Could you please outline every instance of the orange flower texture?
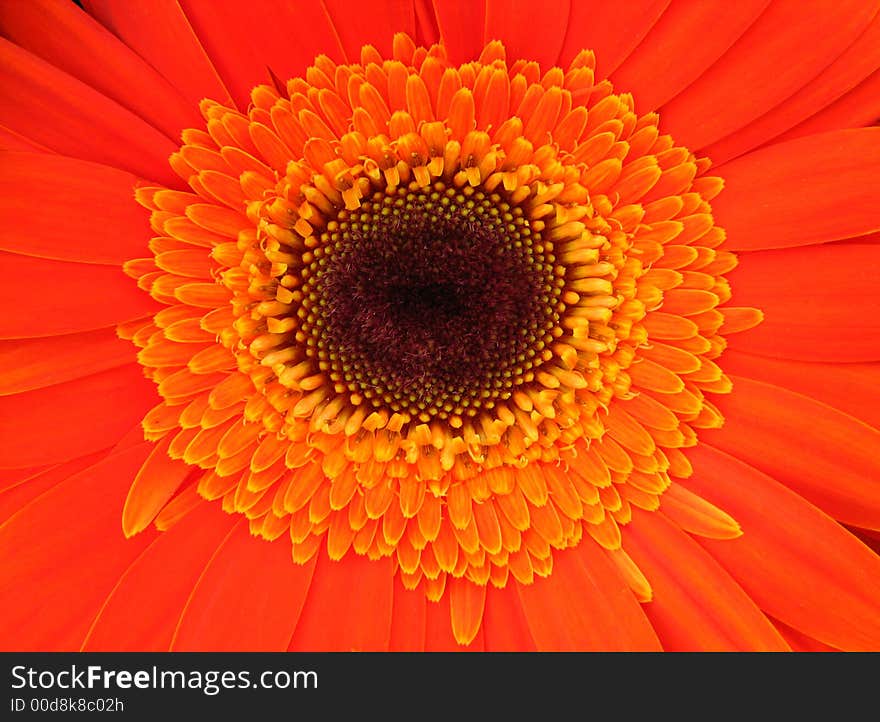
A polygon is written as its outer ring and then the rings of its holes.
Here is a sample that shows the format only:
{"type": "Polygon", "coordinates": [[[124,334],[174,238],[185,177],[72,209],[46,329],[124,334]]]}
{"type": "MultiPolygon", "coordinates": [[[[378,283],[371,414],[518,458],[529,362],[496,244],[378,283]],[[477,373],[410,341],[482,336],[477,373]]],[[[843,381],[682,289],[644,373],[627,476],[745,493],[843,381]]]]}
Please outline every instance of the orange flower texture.
{"type": "Polygon", "coordinates": [[[0,280],[0,364],[0,647],[11,650],[674,650],[880,650],[880,320],[880,236],[880,2],[873,0],[548,0],[390,0],[382,2],[279,0],[0,0],[0,280]]]}

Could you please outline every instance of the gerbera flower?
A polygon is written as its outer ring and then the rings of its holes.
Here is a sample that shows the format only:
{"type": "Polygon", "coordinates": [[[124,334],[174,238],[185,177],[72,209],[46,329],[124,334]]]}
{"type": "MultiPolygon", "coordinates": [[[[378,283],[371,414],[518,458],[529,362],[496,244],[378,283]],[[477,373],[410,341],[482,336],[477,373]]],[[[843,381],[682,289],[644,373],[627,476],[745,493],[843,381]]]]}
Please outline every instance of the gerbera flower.
{"type": "Polygon", "coordinates": [[[880,647],[880,502],[876,392],[880,330],[875,318],[880,142],[880,18],[878,2],[550,2],[536,9],[514,2],[132,2],[3,2],[0,17],[0,141],[3,145],[0,424],[2,444],[0,640],[12,649],[875,649],[880,647]]]}

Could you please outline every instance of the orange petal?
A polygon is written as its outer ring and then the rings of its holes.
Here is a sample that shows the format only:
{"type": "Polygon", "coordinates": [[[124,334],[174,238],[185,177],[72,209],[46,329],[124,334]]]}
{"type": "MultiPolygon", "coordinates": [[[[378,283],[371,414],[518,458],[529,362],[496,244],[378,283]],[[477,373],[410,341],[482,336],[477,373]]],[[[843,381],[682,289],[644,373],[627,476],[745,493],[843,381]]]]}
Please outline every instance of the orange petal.
{"type": "Polygon", "coordinates": [[[880,186],[876,181],[880,168],[880,128],[862,128],[829,132],[777,144],[755,151],[724,165],[723,172],[725,189],[713,202],[713,213],[717,221],[727,232],[728,248],[732,250],[757,250],[806,245],[849,238],[880,230],[880,219],[874,209],[880,204],[880,186]]]}
{"type": "Polygon", "coordinates": [[[39,338],[0,341],[0,365],[4,370],[0,382],[0,396],[25,392],[69,381],[133,362],[135,350],[131,343],[121,340],[113,327],[82,333],[39,338]]]}
{"type": "Polygon", "coordinates": [[[867,26],[877,9],[859,0],[847,0],[831,5],[821,0],[772,3],[725,54],[677,97],[662,107],[663,126],[677,141],[695,151],[744,126],[779,104],[813,79],[851,44],[867,26]],[[723,106],[724,112],[706,113],[704,109],[723,106]],[[777,68],[780,72],[767,72],[767,68],[777,68]],[[811,48],[808,54],[802,53],[805,47],[811,48]],[[799,62],[790,62],[796,56],[799,62]]]}
{"type": "Polygon", "coordinates": [[[721,430],[705,431],[704,440],[771,475],[837,519],[860,527],[880,529],[880,463],[876,451],[880,446],[880,431],[817,401],[772,385],[734,376],[734,392],[716,401],[727,422],[721,430]]]}
{"type": "Polygon", "coordinates": [[[660,645],[652,628],[632,593],[596,543],[587,538],[577,549],[554,554],[554,571],[548,578],[536,580],[531,586],[516,585],[532,637],[539,651],[605,651],[660,650],[660,645]]]}
{"type": "Polygon", "coordinates": [[[267,542],[252,537],[242,520],[217,549],[193,588],[179,619],[170,649],[192,651],[278,651],[286,649],[300,614],[311,582],[314,562],[301,566],[291,562],[289,541],[267,542]]]}
{"type": "Polygon", "coordinates": [[[865,311],[880,306],[880,287],[873,272],[880,257],[880,245],[849,242],[778,251],[762,251],[740,255],[740,264],[728,275],[736,306],[753,306],[763,310],[765,319],[756,327],[729,338],[731,348],[757,354],[808,361],[833,362],[860,362],[880,359],[880,315],[865,311]]]}
{"type": "Polygon", "coordinates": [[[695,469],[693,477],[678,482],[731,514],[742,526],[743,536],[726,542],[696,538],[728,571],[765,612],[812,637],[837,648],[852,650],[874,650],[880,647],[880,557],[818,509],[790,490],[748,465],[705,444],[701,444],[688,452],[695,469]]]}
{"type": "Polygon", "coordinates": [[[671,3],[645,37],[609,77],[617,90],[633,93],[637,110],[643,113],[654,110],[693,82],[720,57],[724,54],[766,7],[769,0],[754,0],[732,3],[721,0],[703,0],[699,2],[671,3]]]}
{"type": "Polygon", "coordinates": [[[158,398],[153,385],[144,378],[138,365],[130,364],[54,386],[0,398],[0,437],[2,444],[1,467],[14,467],[63,461],[112,446],[141,419],[148,409],[156,405],[158,398]]]}
{"type": "Polygon", "coordinates": [[[159,535],[130,566],[115,585],[97,615],[83,645],[85,651],[167,651],[179,617],[192,590],[212,556],[238,520],[236,516],[223,513],[219,506],[202,502],[192,513],[165,533],[159,535]]]}
{"type": "Polygon", "coordinates": [[[568,26],[563,47],[560,53],[559,64],[566,67],[583,49],[591,49],[595,54],[597,67],[596,76],[602,78],[613,72],[639,43],[661,16],[669,4],[669,0],[633,0],[623,3],[598,3],[572,2],[568,16],[568,26]]]}
{"type": "Polygon", "coordinates": [[[131,172],[141,177],[165,183],[172,187],[180,187],[180,180],[168,165],[167,158],[176,149],[170,139],[135,115],[93,88],[7,40],[3,38],[0,42],[0,96],[16,100],[0,105],[0,123],[34,141],[62,154],[97,162],[131,172]]]}
{"type": "Polygon", "coordinates": [[[646,612],[666,651],[786,651],[788,647],[773,626],[751,599],[717,562],[687,535],[661,514],[635,510],[631,524],[624,527],[624,546],[636,564],[649,580],[653,590],[653,600],[644,607],[646,612]]]}
{"type": "Polygon", "coordinates": [[[0,638],[5,649],[28,650],[75,650],[79,648],[96,613],[122,573],[155,537],[155,532],[145,533],[136,539],[126,540],[118,527],[124,491],[148,454],[152,445],[142,444],[109,457],[60,483],[12,516],[0,529],[0,547],[17,550],[15,554],[6,554],[0,569],[0,638]]]}
{"type": "Polygon", "coordinates": [[[331,561],[322,550],[318,556],[311,588],[290,645],[290,650],[323,651],[384,651],[389,647],[391,628],[393,587],[393,576],[390,557],[375,561],[350,553],[340,562],[331,561]]]}

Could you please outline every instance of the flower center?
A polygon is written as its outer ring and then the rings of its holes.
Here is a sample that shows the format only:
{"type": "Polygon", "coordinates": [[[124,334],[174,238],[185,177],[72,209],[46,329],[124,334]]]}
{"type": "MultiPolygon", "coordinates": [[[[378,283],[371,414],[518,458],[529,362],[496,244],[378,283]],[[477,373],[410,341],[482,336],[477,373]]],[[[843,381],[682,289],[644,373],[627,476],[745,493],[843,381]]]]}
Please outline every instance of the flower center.
{"type": "MultiPolygon", "coordinates": [[[[500,42],[487,45],[478,61],[452,68],[442,47],[416,48],[406,36],[396,36],[392,60],[365,46],[360,63],[337,65],[324,56],[285,89],[257,86],[247,115],[205,100],[206,131],[189,130],[172,162],[194,193],[143,187],[137,199],[152,210],[154,258],[133,260],[125,268],[165,309],[121,332],[141,347],[138,358],[164,398],[142,421],[146,437],[158,443],[156,452],[198,467],[156,520],[166,526],[188,510],[197,494],[247,516],[252,532],[268,540],[289,536],[294,562],[307,563],[323,548],[334,561],[350,553],[391,560],[404,585],[438,601],[450,587],[453,630],[461,642],[476,634],[487,584],[527,583],[552,572],[554,551],[597,542],[641,600],[650,599],[650,586],[621,545],[620,526],[631,522],[633,508],[656,511],[673,475],[690,474],[683,448],[697,443],[697,429],[720,426],[721,416],[704,394],[731,390],[718,364],[730,290],[724,276],[736,263],[712,217],[709,201],[721,190],[721,180],[704,175],[710,165],[659,133],[656,115],[636,116],[631,96],[613,94],[610,81],[595,82],[593,53],[582,51],[565,71],[522,61],[508,64],[500,42]]],[[[132,488],[126,532],[142,529],[172,494],[146,470],[132,488]]]]}
{"type": "Polygon", "coordinates": [[[492,409],[496,400],[509,398],[513,388],[531,379],[559,316],[560,287],[553,274],[551,245],[543,245],[540,232],[533,233],[522,209],[499,195],[468,186],[457,190],[437,181],[428,187],[401,188],[376,193],[357,210],[340,212],[320,235],[321,243],[303,276],[300,338],[307,342],[307,356],[315,358],[333,382],[374,407],[406,412],[414,419],[428,421],[433,417],[474,416],[480,408],[492,409]]]}

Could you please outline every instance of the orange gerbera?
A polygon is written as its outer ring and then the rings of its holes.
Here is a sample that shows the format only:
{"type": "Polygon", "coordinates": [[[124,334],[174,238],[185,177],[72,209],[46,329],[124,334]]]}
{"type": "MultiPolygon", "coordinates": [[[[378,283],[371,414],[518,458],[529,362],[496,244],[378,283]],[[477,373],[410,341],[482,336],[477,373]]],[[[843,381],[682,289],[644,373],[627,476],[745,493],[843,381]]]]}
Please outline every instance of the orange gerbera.
{"type": "Polygon", "coordinates": [[[2,436],[0,642],[12,649],[880,649],[880,501],[876,397],[880,328],[871,318],[880,223],[880,129],[867,127],[880,113],[880,1],[702,3],[649,0],[624,4],[552,2],[527,23],[517,2],[186,2],[38,1],[0,6],[2,235],[0,429],[2,436]]]}

